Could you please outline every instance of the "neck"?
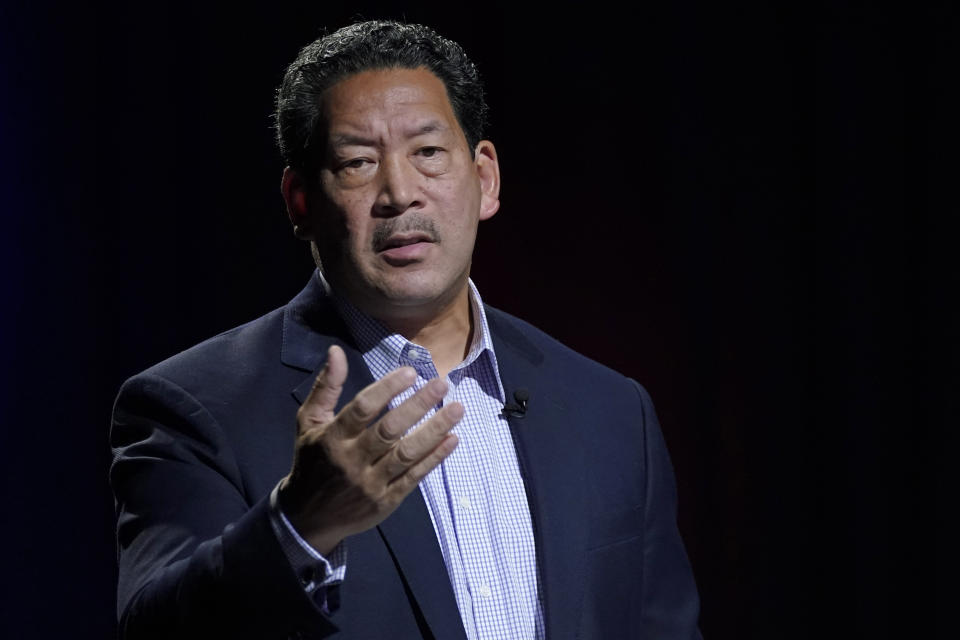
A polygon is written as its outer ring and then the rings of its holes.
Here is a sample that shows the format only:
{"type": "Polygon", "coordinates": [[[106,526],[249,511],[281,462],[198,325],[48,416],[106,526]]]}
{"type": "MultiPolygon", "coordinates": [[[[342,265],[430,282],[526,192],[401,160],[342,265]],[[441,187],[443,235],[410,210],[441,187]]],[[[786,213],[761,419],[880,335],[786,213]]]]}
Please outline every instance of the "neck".
{"type": "Polygon", "coordinates": [[[473,320],[468,287],[464,287],[451,302],[426,316],[406,315],[398,317],[378,317],[377,319],[392,330],[402,335],[407,339],[427,349],[431,355],[440,378],[445,378],[449,372],[465,358],[469,350],[473,334],[473,320]]]}

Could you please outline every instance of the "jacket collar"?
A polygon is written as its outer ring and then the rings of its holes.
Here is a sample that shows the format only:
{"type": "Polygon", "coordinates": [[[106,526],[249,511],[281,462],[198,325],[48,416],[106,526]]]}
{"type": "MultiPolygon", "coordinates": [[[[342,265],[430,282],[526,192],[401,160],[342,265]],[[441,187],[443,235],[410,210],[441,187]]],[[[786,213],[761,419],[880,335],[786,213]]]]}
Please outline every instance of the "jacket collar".
{"type": "Polygon", "coordinates": [[[286,365],[307,371],[319,371],[320,367],[325,361],[327,350],[331,344],[339,344],[347,350],[355,350],[356,346],[345,324],[336,311],[333,300],[326,290],[325,283],[320,279],[319,271],[315,270],[306,286],[286,307],[284,311],[281,352],[281,361],[286,365]]]}

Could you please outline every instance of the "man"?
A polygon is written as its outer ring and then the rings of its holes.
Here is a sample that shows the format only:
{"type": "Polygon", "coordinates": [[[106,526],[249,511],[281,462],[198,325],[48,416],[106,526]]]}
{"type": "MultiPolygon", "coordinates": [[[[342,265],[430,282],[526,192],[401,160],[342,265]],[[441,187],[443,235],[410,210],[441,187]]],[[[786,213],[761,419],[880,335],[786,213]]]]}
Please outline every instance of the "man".
{"type": "Polygon", "coordinates": [[[286,163],[281,188],[296,235],[310,243],[319,269],[291,304],[176,356],[127,381],[118,396],[111,436],[115,452],[111,475],[117,502],[120,557],[119,610],[121,634],[130,638],[238,637],[447,638],[696,638],[697,594],[676,525],[672,471],[650,400],[641,386],[565,348],[524,322],[484,305],[468,276],[478,223],[498,212],[500,176],[495,147],[481,136],[486,109],[477,72],[458,46],[422,26],[370,21],[347,27],[306,47],[287,71],[277,99],[278,140],[286,163]]]}

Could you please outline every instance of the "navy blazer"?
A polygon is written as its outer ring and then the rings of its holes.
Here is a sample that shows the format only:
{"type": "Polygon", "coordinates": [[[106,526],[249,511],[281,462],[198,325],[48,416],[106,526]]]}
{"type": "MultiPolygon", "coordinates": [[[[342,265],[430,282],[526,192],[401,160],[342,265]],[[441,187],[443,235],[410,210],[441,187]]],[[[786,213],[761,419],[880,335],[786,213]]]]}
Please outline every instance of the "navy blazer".
{"type": "MultiPolygon", "coordinates": [[[[415,491],[381,525],[349,539],[346,579],[328,594],[334,610],[325,614],[304,590],[281,549],[268,518],[268,494],[291,467],[298,408],[309,392],[330,344],[339,344],[347,354],[350,374],[340,399],[342,405],[373,379],[317,277],[291,303],[259,319],[208,340],[126,381],[117,397],[111,433],[114,458],[110,474],[117,505],[119,564],[118,610],[122,638],[365,638],[463,640],[466,635],[421,492],[415,491]]],[[[518,386],[530,390],[525,418],[509,418],[533,519],[547,638],[551,640],[594,639],[697,639],[698,596],[676,522],[676,497],[672,468],[649,396],[639,384],[570,350],[532,326],[501,311],[485,307],[503,384],[509,398],[518,386]]]]}

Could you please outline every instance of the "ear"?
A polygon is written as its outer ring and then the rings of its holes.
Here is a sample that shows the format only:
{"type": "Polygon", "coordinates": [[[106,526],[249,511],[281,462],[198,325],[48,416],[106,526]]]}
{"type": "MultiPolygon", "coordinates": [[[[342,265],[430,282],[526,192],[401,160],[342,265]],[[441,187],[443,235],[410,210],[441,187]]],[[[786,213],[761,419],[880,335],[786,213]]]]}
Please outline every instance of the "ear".
{"type": "Polygon", "coordinates": [[[312,239],[312,231],[310,223],[307,188],[306,182],[300,172],[288,166],[284,170],[281,185],[281,190],[287,209],[288,216],[291,222],[295,236],[306,241],[312,239]]]}
{"type": "Polygon", "coordinates": [[[474,162],[481,188],[480,220],[486,220],[493,216],[499,209],[500,173],[496,150],[492,142],[485,140],[481,140],[476,147],[474,162]]]}

